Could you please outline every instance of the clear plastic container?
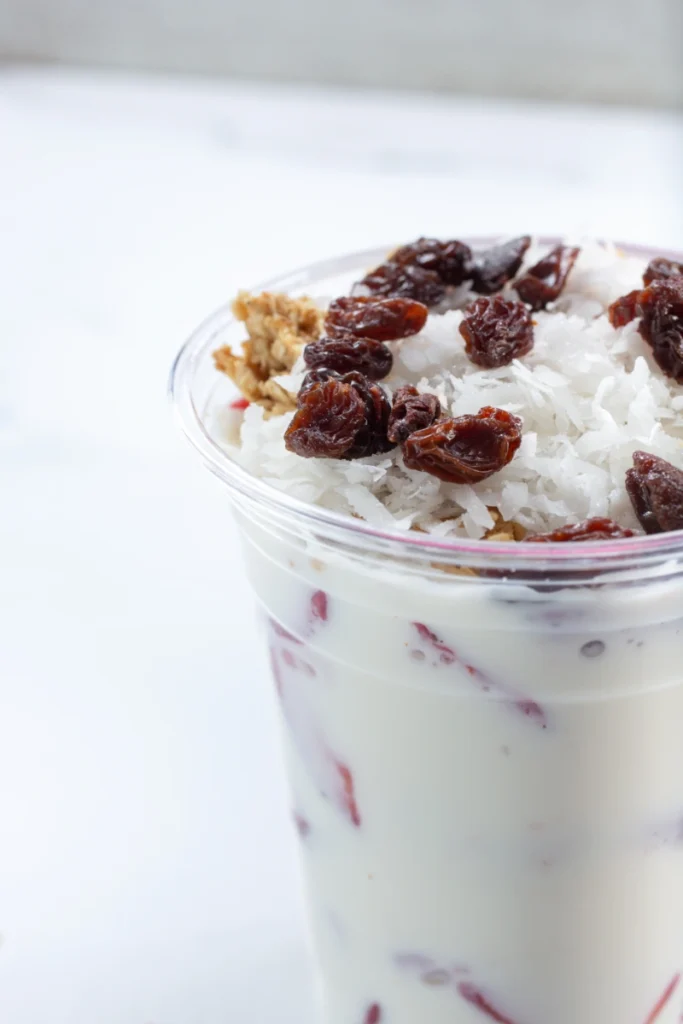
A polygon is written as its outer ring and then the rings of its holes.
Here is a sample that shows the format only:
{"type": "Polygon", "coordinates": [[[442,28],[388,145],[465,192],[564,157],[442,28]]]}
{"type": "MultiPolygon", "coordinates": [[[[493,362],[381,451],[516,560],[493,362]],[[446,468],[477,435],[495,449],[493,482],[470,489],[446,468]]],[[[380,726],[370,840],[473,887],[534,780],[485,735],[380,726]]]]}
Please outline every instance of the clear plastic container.
{"type": "MultiPolygon", "coordinates": [[[[282,720],[287,762],[325,999],[325,1024],[671,1024],[680,1021],[683,1008],[683,540],[679,533],[577,546],[431,540],[426,535],[389,533],[296,500],[240,469],[212,433],[211,409],[231,398],[230,384],[216,375],[209,355],[216,346],[241,337],[228,308],[207,321],[182,350],[173,369],[172,388],[183,428],[207,465],[227,484],[244,543],[248,572],[262,611],[282,720]]],[[[291,294],[338,295],[362,269],[383,259],[384,248],[311,267],[266,285],[291,294]]]]}

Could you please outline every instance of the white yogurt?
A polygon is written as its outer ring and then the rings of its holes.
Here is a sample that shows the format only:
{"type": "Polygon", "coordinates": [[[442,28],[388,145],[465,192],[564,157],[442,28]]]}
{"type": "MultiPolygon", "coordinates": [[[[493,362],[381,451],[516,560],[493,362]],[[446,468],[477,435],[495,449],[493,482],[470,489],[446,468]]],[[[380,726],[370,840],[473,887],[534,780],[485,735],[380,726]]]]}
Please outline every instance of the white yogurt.
{"type": "Polygon", "coordinates": [[[240,516],[252,583],[264,608],[284,727],[285,747],[325,994],[326,1024],[646,1024],[678,1023],[683,1009],[683,690],[683,582],[652,580],[642,588],[603,587],[546,593],[479,580],[411,578],[369,561],[365,567],[322,545],[308,547],[264,530],[249,516],[240,516]]]}

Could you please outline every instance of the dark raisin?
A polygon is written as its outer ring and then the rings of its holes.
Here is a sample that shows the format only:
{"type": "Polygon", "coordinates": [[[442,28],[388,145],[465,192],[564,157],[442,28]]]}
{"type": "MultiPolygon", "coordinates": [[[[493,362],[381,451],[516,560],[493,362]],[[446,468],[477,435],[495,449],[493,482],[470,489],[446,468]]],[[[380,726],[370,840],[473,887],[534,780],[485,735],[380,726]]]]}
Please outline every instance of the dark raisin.
{"type": "Polygon", "coordinates": [[[565,526],[544,534],[528,534],[522,542],[544,543],[596,541],[625,538],[635,536],[632,530],[623,528],[610,519],[602,517],[594,517],[579,523],[565,526]]]}
{"type": "Polygon", "coordinates": [[[626,476],[626,488],[637,516],[645,532],[649,534],[683,529],[683,471],[665,460],[642,451],[636,451],[633,455],[634,468],[628,470],[626,476]]]}
{"type": "Polygon", "coordinates": [[[561,245],[554,248],[515,283],[515,288],[521,299],[535,311],[539,311],[558,298],[565,286],[568,277],[580,252],[580,248],[561,245]]]}
{"type": "Polygon", "coordinates": [[[655,280],[662,280],[683,275],[683,264],[662,257],[651,260],[643,276],[644,285],[649,285],[655,280]]]}
{"type": "Polygon", "coordinates": [[[489,295],[501,290],[505,284],[515,276],[521,266],[525,254],[531,243],[531,236],[522,236],[503,244],[495,246],[475,254],[471,270],[473,282],[472,287],[479,294],[489,295]]]}
{"type": "Polygon", "coordinates": [[[608,316],[611,324],[616,328],[620,328],[631,322],[640,315],[638,306],[642,290],[636,289],[618,299],[609,306],[608,311],[608,316]]]}
{"type": "Polygon", "coordinates": [[[436,239],[420,238],[415,242],[402,246],[391,255],[391,260],[402,265],[415,265],[436,273],[445,284],[458,285],[464,282],[469,276],[472,254],[471,249],[464,243],[456,240],[442,241],[436,239]]]}
{"type": "Polygon", "coordinates": [[[498,296],[492,298],[484,297],[476,300],[466,311],[459,329],[465,341],[466,351],[472,362],[488,368],[501,367],[528,353],[533,345],[533,323],[529,312],[523,303],[504,299],[498,296]]]}
{"type": "Polygon", "coordinates": [[[311,387],[316,384],[324,382],[333,379],[341,379],[341,375],[332,370],[326,369],[308,371],[303,380],[298,393],[299,398],[311,387]]]}
{"type": "Polygon", "coordinates": [[[436,305],[442,300],[445,294],[446,286],[436,273],[415,265],[401,265],[389,260],[369,273],[360,283],[374,295],[402,297],[415,300],[429,307],[436,305]]]}
{"type": "Polygon", "coordinates": [[[392,352],[384,343],[368,338],[358,338],[352,335],[330,339],[325,338],[307,345],[304,349],[303,355],[306,365],[313,369],[326,368],[342,373],[357,370],[372,380],[378,380],[387,376],[391,371],[393,360],[392,352]]]}
{"type": "Polygon", "coordinates": [[[391,407],[387,395],[381,387],[357,372],[342,375],[322,370],[306,375],[310,379],[314,373],[325,374],[323,379],[310,380],[305,379],[297,399],[298,408],[285,434],[286,448],[303,457],[314,457],[355,459],[391,450],[393,446],[386,436],[391,407]]]}
{"type": "Polygon", "coordinates": [[[663,280],[656,280],[640,293],[638,301],[638,311],[641,317],[639,331],[644,340],[651,346],[655,360],[663,371],[679,383],[683,383],[683,277],[673,277],[663,280]]]}
{"type": "Polygon", "coordinates": [[[399,444],[405,441],[412,433],[430,426],[441,416],[441,405],[439,400],[436,396],[429,394],[420,394],[415,386],[407,385],[397,389],[393,397],[391,414],[389,419],[388,436],[390,441],[399,444]]]}
{"type": "Polygon", "coordinates": [[[477,414],[442,420],[427,428],[410,435],[403,445],[404,460],[407,468],[425,471],[448,482],[470,484],[486,479],[511,461],[521,442],[521,420],[509,413],[492,407],[484,407],[477,414]]]}
{"type": "Polygon", "coordinates": [[[423,303],[403,298],[377,298],[365,296],[349,296],[335,299],[330,305],[325,320],[325,328],[331,337],[344,336],[349,333],[356,336],[384,342],[400,339],[419,333],[427,321],[428,309],[423,303]]]}

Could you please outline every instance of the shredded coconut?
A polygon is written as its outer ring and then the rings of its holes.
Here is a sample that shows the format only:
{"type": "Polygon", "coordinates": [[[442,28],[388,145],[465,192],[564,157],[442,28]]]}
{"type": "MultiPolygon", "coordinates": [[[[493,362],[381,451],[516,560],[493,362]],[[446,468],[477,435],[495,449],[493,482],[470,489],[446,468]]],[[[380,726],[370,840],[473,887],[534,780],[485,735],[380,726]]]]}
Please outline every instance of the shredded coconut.
{"type": "MultiPolygon", "coordinates": [[[[431,314],[421,334],[390,344],[395,358],[391,375],[380,383],[390,392],[407,383],[439,396],[447,416],[470,414],[487,405],[499,407],[523,418],[523,442],[513,461],[500,472],[474,486],[453,485],[404,466],[399,447],[390,453],[354,461],[301,458],[285,449],[283,436],[293,412],[289,411],[267,418],[259,405],[251,405],[244,414],[238,448],[229,451],[250,472],[302,500],[361,517],[378,526],[422,530],[443,537],[462,535],[477,538],[518,529],[541,532],[593,516],[605,516],[640,531],[623,484],[633,451],[640,448],[683,466],[683,389],[659,370],[638,331],[638,321],[616,330],[605,315],[608,304],[641,284],[645,261],[621,253],[609,244],[585,243],[563,294],[549,310],[534,314],[534,347],[529,354],[500,369],[481,369],[468,359],[458,327],[463,317],[462,308],[431,314]]],[[[296,392],[306,370],[300,357],[294,364],[282,368],[287,393],[296,392]]],[[[525,265],[533,264],[542,250],[535,248],[526,256],[525,265]]],[[[463,305],[470,296],[460,288],[458,300],[463,305]]],[[[277,375],[268,378],[277,385],[277,375]]]]}

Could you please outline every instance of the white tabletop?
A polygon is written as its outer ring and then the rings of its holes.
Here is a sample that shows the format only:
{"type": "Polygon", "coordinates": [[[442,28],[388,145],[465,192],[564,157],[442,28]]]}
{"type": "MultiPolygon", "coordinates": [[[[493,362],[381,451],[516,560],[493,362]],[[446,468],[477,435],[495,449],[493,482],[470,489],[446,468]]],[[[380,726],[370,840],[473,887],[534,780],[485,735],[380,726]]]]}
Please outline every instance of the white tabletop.
{"type": "Polygon", "coordinates": [[[0,1020],[15,1024],[314,1024],[298,879],[270,691],[225,493],[178,438],[163,393],[171,357],[194,324],[238,288],[288,268],[346,250],[428,234],[580,231],[673,247],[683,245],[683,209],[680,196],[681,123],[672,116],[249,87],[199,85],[16,70],[0,76],[0,535],[1,555],[0,874],[0,1020]]]}

